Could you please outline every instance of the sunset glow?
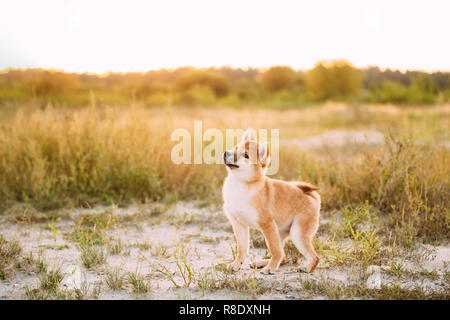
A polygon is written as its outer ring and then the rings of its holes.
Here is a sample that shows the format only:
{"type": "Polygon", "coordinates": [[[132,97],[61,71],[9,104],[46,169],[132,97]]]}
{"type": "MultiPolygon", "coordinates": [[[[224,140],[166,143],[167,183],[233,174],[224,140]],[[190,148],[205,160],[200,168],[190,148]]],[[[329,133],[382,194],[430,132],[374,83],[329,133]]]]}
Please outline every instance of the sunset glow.
{"type": "Polygon", "coordinates": [[[56,1],[19,1],[5,1],[0,4],[0,69],[37,67],[59,69],[78,72],[137,71],[185,66],[204,67],[218,66],[247,67],[267,67],[275,65],[288,65],[296,69],[309,69],[318,61],[325,59],[346,59],[358,67],[377,65],[382,68],[427,70],[450,70],[450,45],[448,41],[450,2],[440,1],[276,1],[237,1],[56,1]]]}

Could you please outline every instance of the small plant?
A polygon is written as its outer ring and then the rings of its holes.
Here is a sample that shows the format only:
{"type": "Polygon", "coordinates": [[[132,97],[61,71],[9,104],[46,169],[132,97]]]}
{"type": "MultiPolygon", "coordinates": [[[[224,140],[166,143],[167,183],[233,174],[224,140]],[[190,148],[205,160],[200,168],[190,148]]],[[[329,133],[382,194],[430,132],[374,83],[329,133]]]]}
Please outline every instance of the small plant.
{"type": "Polygon", "coordinates": [[[35,267],[38,273],[46,273],[48,269],[48,267],[46,263],[40,258],[42,257],[39,257],[34,261],[35,267]]]}
{"type": "MultiPolygon", "coordinates": [[[[57,235],[58,235],[60,230],[59,229],[55,224],[55,218],[53,217],[50,222],[47,223],[47,228],[53,235],[54,240],[56,243],[57,235]]],[[[59,217],[57,217],[56,220],[57,221],[61,220],[61,218],[59,217]]]]}
{"type": "Polygon", "coordinates": [[[169,251],[169,247],[166,245],[160,243],[160,244],[151,247],[151,254],[154,256],[164,258],[168,258],[172,256],[172,255],[169,251]]]}
{"type": "Polygon", "coordinates": [[[138,293],[145,293],[149,291],[150,287],[148,283],[143,276],[136,274],[132,272],[128,272],[128,281],[133,287],[133,292],[138,293]]]}
{"type": "Polygon", "coordinates": [[[83,283],[81,288],[77,288],[72,290],[62,290],[57,287],[55,288],[45,289],[41,287],[32,289],[27,285],[25,285],[25,299],[32,300],[84,300],[90,298],[97,300],[100,292],[100,288],[97,284],[92,290],[89,290],[87,283],[83,283]]]}
{"type": "Polygon", "coordinates": [[[383,256],[386,250],[381,247],[382,241],[377,237],[378,229],[368,224],[366,230],[358,231],[360,230],[354,230],[350,227],[353,239],[354,250],[352,253],[352,259],[362,263],[367,264],[379,263],[383,256]]]}
{"type": "Polygon", "coordinates": [[[122,288],[124,280],[122,274],[121,276],[120,271],[118,268],[114,268],[114,269],[106,271],[106,276],[105,281],[109,288],[116,290],[122,288]]]}
{"type": "Polygon", "coordinates": [[[190,212],[185,211],[182,216],[177,216],[177,218],[174,224],[177,228],[180,226],[190,224],[194,222],[194,215],[190,212]]]}
{"type": "MultiPolygon", "coordinates": [[[[175,251],[174,256],[175,254],[175,261],[178,272],[183,280],[184,286],[188,286],[191,284],[193,276],[193,272],[191,264],[187,260],[187,250],[186,244],[180,245],[175,238],[176,246],[175,251]]],[[[181,286],[176,282],[172,273],[165,266],[161,266],[161,268],[157,270],[168,278],[174,285],[176,288],[181,286]]]]}
{"type": "Polygon", "coordinates": [[[237,277],[232,275],[228,272],[223,272],[219,275],[213,272],[204,271],[205,272],[196,277],[196,283],[201,290],[202,290],[203,294],[208,290],[227,289],[240,292],[250,294],[255,300],[257,296],[266,292],[270,290],[267,286],[262,286],[258,279],[250,276],[246,277],[237,277]]]}
{"type": "Polygon", "coordinates": [[[41,272],[39,276],[40,284],[41,289],[56,291],[58,289],[60,282],[63,280],[63,276],[60,270],[61,269],[53,269],[45,272],[41,272]]]}
{"type": "Polygon", "coordinates": [[[302,285],[305,290],[311,290],[312,288],[312,283],[310,279],[306,279],[302,281],[302,285]]]}
{"type": "Polygon", "coordinates": [[[0,233],[0,280],[4,280],[13,273],[16,266],[20,265],[20,254],[22,250],[17,240],[11,241],[6,241],[0,233]]]}
{"type": "Polygon", "coordinates": [[[398,262],[399,263],[392,262],[390,268],[387,270],[389,274],[395,275],[400,279],[405,272],[406,274],[406,270],[404,268],[402,263],[398,262]]]}
{"type": "Polygon", "coordinates": [[[164,276],[170,281],[171,281],[176,288],[180,287],[176,281],[175,280],[173,273],[165,266],[160,265],[160,269],[157,269],[157,271],[161,273],[164,276]]]}
{"type": "Polygon", "coordinates": [[[80,245],[79,247],[81,254],[81,259],[84,266],[89,269],[93,266],[102,264],[106,261],[106,257],[104,251],[101,247],[99,247],[88,245],[80,245]]]}
{"type": "Polygon", "coordinates": [[[185,286],[189,286],[192,280],[192,274],[193,276],[192,268],[191,264],[187,262],[187,258],[186,245],[182,245],[180,246],[177,242],[176,246],[176,250],[175,253],[176,263],[178,270],[180,274],[183,279],[184,283],[185,286]]]}
{"type": "Polygon", "coordinates": [[[345,208],[342,212],[343,214],[342,221],[339,227],[333,227],[331,228],[337,235],[345,237],[352,237],[352,230],[357,230],[360,224],[361,224],[369,218],[369,212],[370,208],[368,202],[366,202],[365,205],[361,205],[354,208],[345,208]]]}
{"type": "Polygon", "coordinates": [[[105,230],[97,228],[96,226],[92,227],[87,227],[80,225],[76,225],[69,236],[71,240],[78,243],[82,245],[103,245],[105,240],[105,230]]]}
{"type": "Polygon", "coordinates": [[[141,242],[143,243],[138,243],[134,244],[134,246],[142,250],[148,250],[152,248],[152,245],[150,243],[146,242],[141,242]]]}
{"type": "Polygon", "coordinates": [[[10,260],[15,258],[20,254],[22,250],[17,240],[11,241],[7,241],[2,237],[4,236],[0,235],[0,257],[4,260],[10,260]]]}
{"type": "Polygon", "coordinates": [[[71,233],[68,235],[71,240],[83,245],[103,245],[106,241],[105,236],[107,230],[119,223],[119,218],[110,213],[102,213],[90,215],[82,215],[74,227],[71,233]]]}
{"type": "Polygon", "coordinates": [[[29,300],[46,300],[49,296],[49,294],[44,290],[38,288],[32,289],[27,285],[25,285],[25,298],[29,300]]]}
{"type": "Polygon", "coordinates": [[[42,247],[47,249],[58,250],[63,250],[68,248],[70,247],[66,244],[62,245],[43,245],[39,247],[42,247]]]}
{"type": "Polygon", "coordinates": [[[220,240],[216,237],[210,237],[206,235],[205,235],[198,240],[202,243],[218,243],[219,241],[220,240]]]}
{"type": "Polygon", "coordinates": [[[210,286],[211,286],[209,282],[210,280],[207,269],[199,278],[197,281],[198,286],[199,286],[202,291],[202,292],[203,297],[210,286]]]}
{"type": "Polygon", "coordinates": [[[81,215],[78,223],[83,226],[94,227],[101,230],[107,230],[117,225],[120,221],[119,217],[114,215],[113,212],[113,208],[111,212],[111,210],[104,211],[106,212],[85,215],[81,215]]]}
{"type": "Polygon", "coordinates": [[[116,241],[109,241],[107,245],[107,250],[109,254],[117,255],[121,253],[123,250],[123,245],[120,238],[116,241]]]}

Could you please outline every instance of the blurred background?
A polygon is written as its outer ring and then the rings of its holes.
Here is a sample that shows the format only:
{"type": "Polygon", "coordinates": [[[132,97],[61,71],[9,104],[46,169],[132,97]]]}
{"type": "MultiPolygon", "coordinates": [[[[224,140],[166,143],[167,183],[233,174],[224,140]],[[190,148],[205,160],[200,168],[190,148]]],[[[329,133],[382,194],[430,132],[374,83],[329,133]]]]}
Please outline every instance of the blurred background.
{"type": "Polygon", "coordinates": [[[93,74],[68,73],[60,71],[41,69],[7,69],[0,73],[0,98],[2,103],[14,103],[34,100],[42,105],[49,102],[56,105],[83,106],[89,104],[93,94],[100,103],[122,105],[136,100],[148,106],[169,105],[192,106],[214,106],[221,105],[237,107],[254,106],[273,108],[299,108],[329,100],[354,103],[373,103],[407,105],[428,105],[448,103],[450,96],[450,72],[401,71],[371,67],[359,69],[344,60],[331,60],[317,63],[311,70],[295,70],[288,66],[276,66],[265,69],[249,68],[244,69],[227,67],[215,68],[204,68],[182,67],[172,70],[165,69],[145,72],[93,74]]]}
{"type": "Polygon", "coordinates": [[[427,105],[448,102],[450,95],[450,49],[444,33],[450,28],[446,14],[450,8],[445,1],[351,1],[340,3],[322,0],[311,3],[303,1],[253,1],[221,3],[217,1],[149,1],[39,1],[3,1],[0,8],[3,14],[0,24],[0,98],[1,102],[21,102],[33,99],[60,105],[87,105],[93,93],[101,103],[122,104],[137,100],[149,106],[166,104],[183,105],[198,105],[257,106],[274,108],[299,107],[328,100],[368,103],[390,103],[402,105],[427,105]]]}

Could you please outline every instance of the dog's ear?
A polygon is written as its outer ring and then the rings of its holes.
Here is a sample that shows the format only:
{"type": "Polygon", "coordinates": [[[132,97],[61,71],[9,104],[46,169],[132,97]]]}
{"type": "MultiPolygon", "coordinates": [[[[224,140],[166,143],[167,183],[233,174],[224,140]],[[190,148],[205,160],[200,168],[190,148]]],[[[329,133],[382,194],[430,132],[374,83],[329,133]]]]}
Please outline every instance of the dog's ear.
{"type": "Polygon", "coordinates": [[[255,135],[255,131],[252,127],[248,127],[246,131],[245,130],[244,134],[242,138],[242,141],[246,142],[249,141],[256,141],[255,135]]]}
{"type": "Polygon", "coordinates": [[[259,160],[263,167],[267,166],[269,164],[270,160],[270,147],[268,143],[266,142],[263,143],[259,145],[259,150],[258,154],[259,160]]]}

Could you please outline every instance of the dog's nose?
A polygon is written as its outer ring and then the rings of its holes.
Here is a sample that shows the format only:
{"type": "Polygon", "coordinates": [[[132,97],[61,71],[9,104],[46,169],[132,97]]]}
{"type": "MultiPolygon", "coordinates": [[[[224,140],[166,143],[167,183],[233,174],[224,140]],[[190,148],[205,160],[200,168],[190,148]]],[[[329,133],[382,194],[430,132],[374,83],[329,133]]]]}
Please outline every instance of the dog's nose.
{"type": "Polygon", "coordinates": [[[224,163],[227,164],[233,164],[234,162],[234,156],[233,152],[226,150],[223,154],[224,163]]]}

